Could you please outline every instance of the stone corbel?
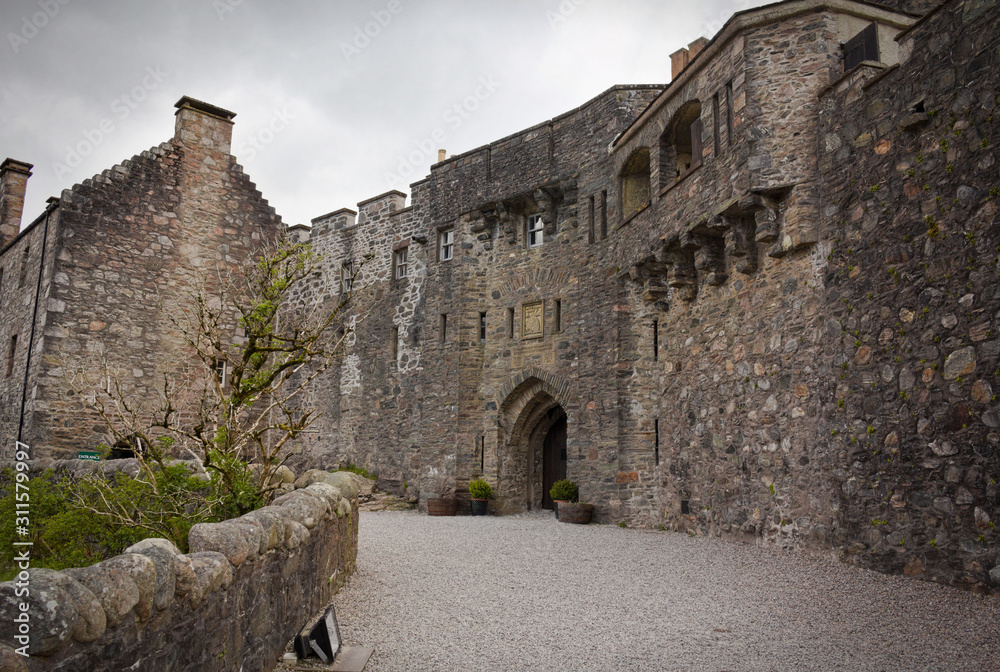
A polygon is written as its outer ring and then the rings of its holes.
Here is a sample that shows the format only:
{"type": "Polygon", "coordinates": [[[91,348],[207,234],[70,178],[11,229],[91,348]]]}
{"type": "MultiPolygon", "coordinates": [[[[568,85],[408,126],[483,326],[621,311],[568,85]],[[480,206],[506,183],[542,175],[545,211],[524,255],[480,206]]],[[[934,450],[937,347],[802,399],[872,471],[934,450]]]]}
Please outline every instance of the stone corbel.
{"type": "Polygon", "coordinates": [[[733,260],[734,267],[739,273],[750,274],[757,270],[757,246],[755,236],[755,222],[744,216],[725,217],[729,225],[725,233],[726,255],[733,260]]]}
{"type": "Polygon", "coordinates": [[[694,250],[694,263],[699,279],[706,284],[712,286],[718,286],[724,284],[728,277],[726,268],[724,251],[725,247],[724,238],[703,235],[694,237],[698,243],[694,250]]]}
{"type": "Polygon", "coordinates": [[[668,264],[667,284],[676,290],[679,298],[685,301],[693,301],[697,294],[697,271],[695,265],[694,248],[688,239],[686,246],[679,239],[667,245],[665,253],[665,260],[668,264]]]}
{"type": "Polygon", "coordinates": [[[754,223],[754,241],[766,247],[768,256],[779,257],[785,254],[780,242],[780,206],[778,201],[771,197],[755,193],[750,193],[740,199],[739,205],[742,210],[752,212],[754,223]]]}
{"type": "Polygon", "coordinates": [[[536,189],[533,194],[538,213],[541,217],[544,226],[543,230],[545,238],[550,238],[556,235],[556,208],[555,199],[546,189],[536,189]]]}

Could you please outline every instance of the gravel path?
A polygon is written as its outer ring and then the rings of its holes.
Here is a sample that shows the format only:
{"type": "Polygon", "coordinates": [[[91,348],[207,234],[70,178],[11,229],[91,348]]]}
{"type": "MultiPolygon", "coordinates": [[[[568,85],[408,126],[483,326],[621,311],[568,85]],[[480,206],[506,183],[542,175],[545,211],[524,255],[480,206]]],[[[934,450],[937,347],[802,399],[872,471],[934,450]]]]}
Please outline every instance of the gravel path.
{"type": "Polygon", "coordinates": [[[1000,601],[934,584],[860,570],[839,563],[713,539],[600,525],[580,526],[557,523],[549,512],[503,517],[431,517],[413,512],[362,512],[357,573],[334,600],[344,643],[376,647],[365,672],[643,671],[925,670],[990,672],[1000,670],[1000,601]]]}

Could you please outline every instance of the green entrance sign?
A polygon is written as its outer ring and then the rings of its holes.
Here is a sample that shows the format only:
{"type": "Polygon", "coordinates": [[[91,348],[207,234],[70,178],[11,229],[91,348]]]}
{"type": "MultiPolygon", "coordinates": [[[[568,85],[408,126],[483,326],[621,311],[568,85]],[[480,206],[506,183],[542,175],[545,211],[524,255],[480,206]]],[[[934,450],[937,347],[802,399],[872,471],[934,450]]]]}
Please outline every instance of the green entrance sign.
{"type": "Polygon", "coordinates": [[[95,451],[78,451],[78,459],[83,460],[97,461],[101,461],[101,457],[99,452],[95,451]]]}

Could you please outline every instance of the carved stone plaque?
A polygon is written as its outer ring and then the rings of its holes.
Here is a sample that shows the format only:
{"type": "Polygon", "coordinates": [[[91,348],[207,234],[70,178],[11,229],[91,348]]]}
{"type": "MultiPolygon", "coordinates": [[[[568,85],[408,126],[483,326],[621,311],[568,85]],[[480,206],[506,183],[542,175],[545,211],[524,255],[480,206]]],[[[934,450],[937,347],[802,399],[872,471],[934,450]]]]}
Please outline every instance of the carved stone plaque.
{"type": "Polygon", "coordinates": [[[543,337],[544,313],[544,306],[543,302],[537,302],[522,305],[522,339],[531,339],[543,337]]]}

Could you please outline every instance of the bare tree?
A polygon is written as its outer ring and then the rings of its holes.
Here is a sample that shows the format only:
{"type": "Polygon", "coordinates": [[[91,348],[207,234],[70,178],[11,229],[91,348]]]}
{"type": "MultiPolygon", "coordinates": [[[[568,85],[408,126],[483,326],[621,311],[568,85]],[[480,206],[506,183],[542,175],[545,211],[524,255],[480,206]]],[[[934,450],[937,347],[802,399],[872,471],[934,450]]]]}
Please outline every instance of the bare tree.
{"type": "MultiPolygon", "coordinates": [[[[319,258],[308,245],[281,242],[265,250],[248,265],[213,278],[214,288],[205,287],[171,318],[191,354],[191,361],[177,371],[163,373],[162,391],[153,399],[137,398],[123,383],[106,352],[99,381],[88,381],[85,397],[107,424],[116,443],[130,446],[140,463],[140,481],[155,491],[164,490],[163,478],[174,456],[192,456],[205,468],[210,479],[195,502],[176,498],[170,508],[210,510],[221,516],[239,515],[268,502],[277,486],[273,474],[288,458],[292,442],[319,417],[316,409],[306,404],[308,386],[340,357],[349,329],[338,329],[351,294],[331,299],[305,292],[303,284],[320,273],[319,258]]],[[[93,507],[130,524],[140,524],[121,506],[100,502],[93,507]]],[[[110,497],[111,482],[95,483],[104,498],[110,497]]]]}

